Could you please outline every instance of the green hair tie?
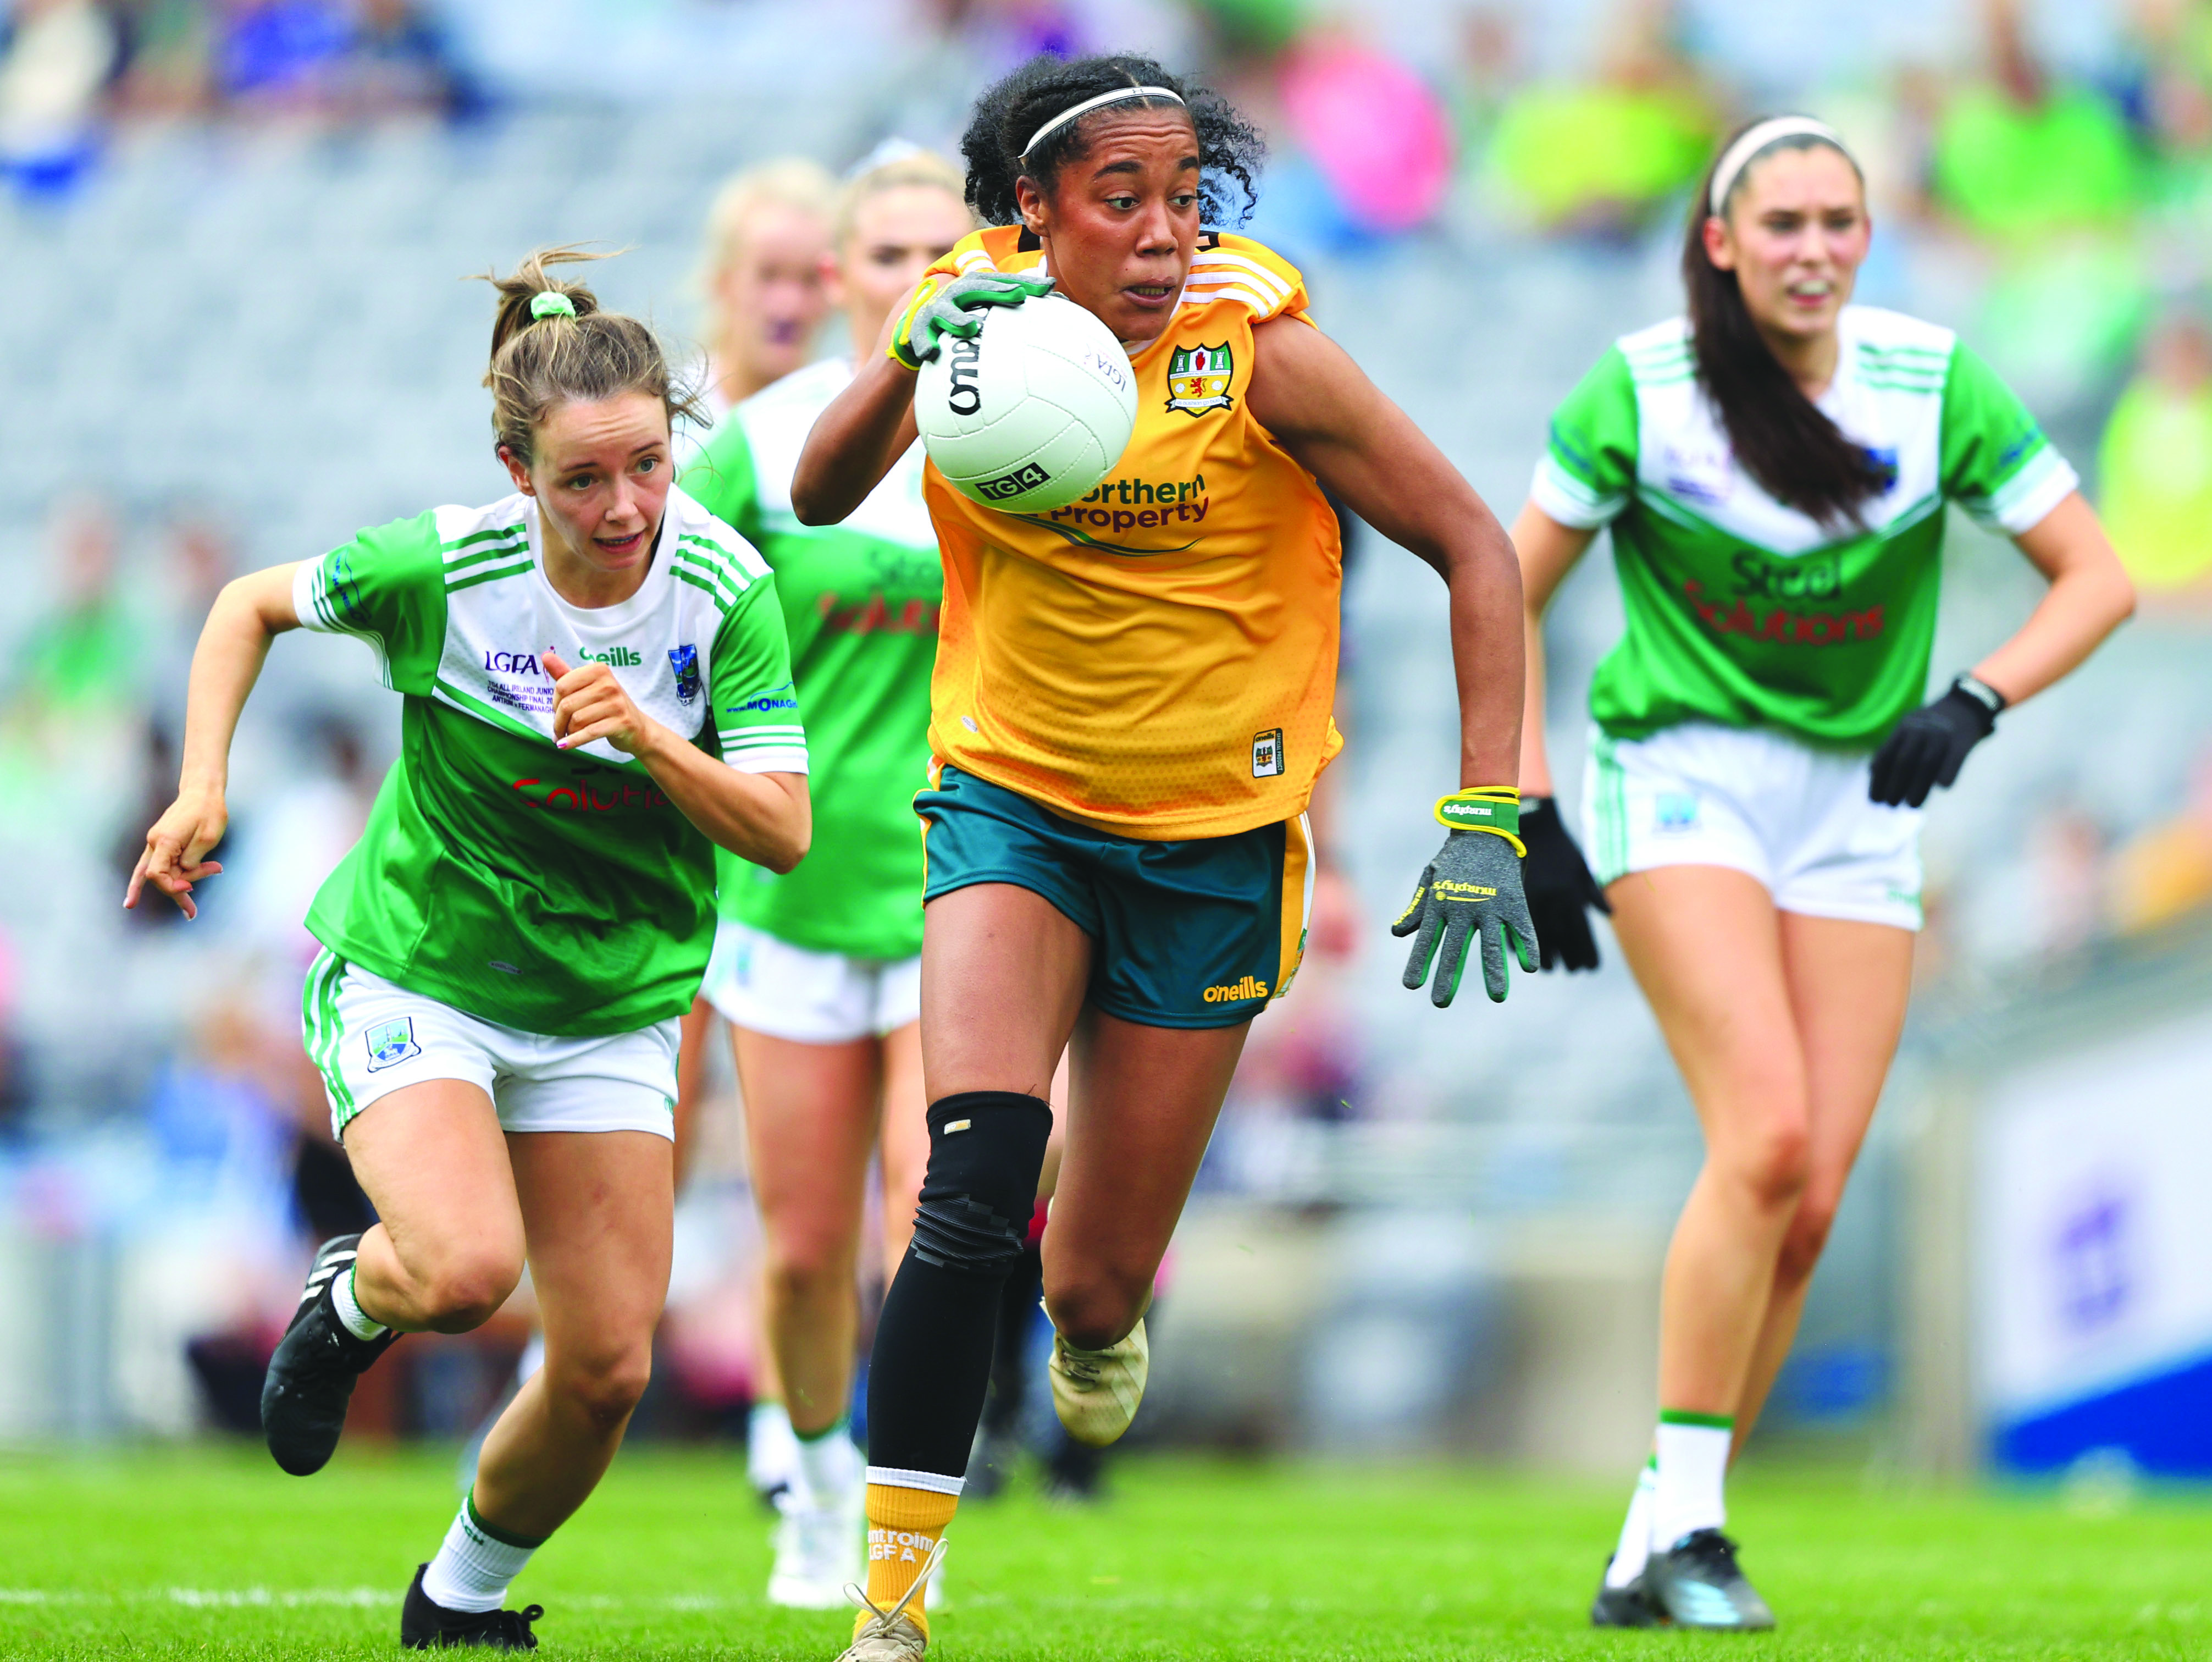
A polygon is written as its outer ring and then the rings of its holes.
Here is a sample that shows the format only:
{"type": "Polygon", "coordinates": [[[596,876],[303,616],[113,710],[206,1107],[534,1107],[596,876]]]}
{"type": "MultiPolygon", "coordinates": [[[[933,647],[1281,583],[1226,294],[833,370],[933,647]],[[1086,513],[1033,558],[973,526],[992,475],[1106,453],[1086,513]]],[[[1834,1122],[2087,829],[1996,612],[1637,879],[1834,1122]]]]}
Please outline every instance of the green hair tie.
{"type": "Polygon", "coordinates": [[[577,315],[574,302],[564,294],[551,289],[535,294],[531,302],[531,313],[533,321],[552,315],[561,315],[574,320],[577,315]]]}

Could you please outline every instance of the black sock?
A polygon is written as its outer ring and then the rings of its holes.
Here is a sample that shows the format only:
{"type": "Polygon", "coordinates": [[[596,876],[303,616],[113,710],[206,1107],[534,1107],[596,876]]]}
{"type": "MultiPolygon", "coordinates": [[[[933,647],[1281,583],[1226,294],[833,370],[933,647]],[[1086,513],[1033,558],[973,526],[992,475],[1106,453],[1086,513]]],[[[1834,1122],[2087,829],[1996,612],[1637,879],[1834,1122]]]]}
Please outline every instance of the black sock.
{"type": "Polygon", "coordinates": [[[928,1111],[933,1148],[917,1212],[915,1235],[885,1297],[875,1337],[868,1383],[869,1462],[876,1467],[963,1476],[988,1385],[1005,1278],[1019,1263],[1051,1122],[1050,1106],[1037,1099],[1012,1093],[969,1093],[941,1099],[928,1111]]]}

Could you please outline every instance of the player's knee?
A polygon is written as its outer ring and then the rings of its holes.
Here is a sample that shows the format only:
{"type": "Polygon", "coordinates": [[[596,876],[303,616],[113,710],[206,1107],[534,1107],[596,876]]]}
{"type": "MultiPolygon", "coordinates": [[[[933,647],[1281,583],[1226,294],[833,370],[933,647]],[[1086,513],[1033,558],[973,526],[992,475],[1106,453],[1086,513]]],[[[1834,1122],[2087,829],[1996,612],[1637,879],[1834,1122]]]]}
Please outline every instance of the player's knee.
{"type": "Polygon", "coordinates": [[[1049,1105],[1035,1097],[1005,1092],[972,1092],[941,1099],[927,1111],[932,1148],[918,1202],[910,1252],[922,1262],[967,1274],[1000,1277],[1011,1269],[1023,1249],[1052,1120],[1049,1105]]]}
{"type": "Polygon", "coordinates": [[[1769,1208],[1794,1205],[1802,1196],[1810,1172],[1810,1130],[1805,1114],[1789,1106],[1769,1109],[1729,1139],[1732,1172],[1756,1204],[1769,1208]]]}
{"type": "Polygon", "coordinates": [[[623,1427],[646,1391],[652,1375],[651,1341],[643,1339],[633,1343],[592,1347],[573,1355],[557,1358],[549,1354],[546,1371],[549,1388],[558,1395],[571,1411],[602,1435],[611,1435],[623,1427]]]}
{"type": "Polygon", "coordinates": [[[520,1256],[491,1248],[459,1251],[443,1259],[423,1277],[419,1297],[426,1324],[431,1330],[446,1333],[467,1332],[483,1325],[502,1306],[519,1284],[522,1266],[520,1256]]]}
{"type": "Polygon", "coordinates": [[[775,1294],[781,1302],[810,1306],[827,1299],[847,1297],[853,1285],[855,1268],[854,1255],[848,1244],[826,1235],[808,1234],[795,1234],[773,1242],[767,1254],[766,1272],[775,1294]]]}
{"type": "Polygon", "coordinates": [[[1118,1273],[1110,1266],[1088,1265],[1071,1273],[1069,1280],[1056,1280],[1047,1290],[1046,1306],[1054,1328],[1069,1344],[1084,1349],[1102,1349],[1119,1341],[1133,1329],[1147,1306],[1152,1290],[1152,1276],[1138,1272],[1118,1273]]]}

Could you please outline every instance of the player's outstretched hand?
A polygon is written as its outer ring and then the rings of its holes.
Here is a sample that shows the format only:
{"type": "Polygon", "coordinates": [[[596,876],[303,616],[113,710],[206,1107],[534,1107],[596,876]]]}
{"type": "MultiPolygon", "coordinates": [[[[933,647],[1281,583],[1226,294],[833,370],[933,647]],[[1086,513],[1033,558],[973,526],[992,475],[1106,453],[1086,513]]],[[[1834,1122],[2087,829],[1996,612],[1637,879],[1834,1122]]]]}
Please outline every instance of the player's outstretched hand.
{"type": "Polygon", "coordinates": [[[1052,292],[1054,280],[1039,272],[1006,273],[984,270],[952,277],[931,289],[919,290],[895,329],[890,350],[892,356],[912,370],[940,354],[943,336],[973,337],[982,327],[981,309],[993,307],[1017,307],[1052,292]]]}
{"type": "Polygon", "coordinates": [[[227,810],[221,792],[192,791],[182,793],[146,834],[146,845],[128,882],[124,906],[135,910],[148,884],[171,899],[188,920],[198,916],[193,892],[197,882],[223,871],[221,864],[206,858],[227,831],[227,810]]]}
{"type": "Polygon", "coordinates": [[[1992,732],[2002,702],[1992,689],[1985,699],[1969,689],[1963,675],[1940,697],[1906,715],[1877,752],[1871,763],[1869,795],[1874,803],[1920,808],[1936,785],[1948,788],[1955,782],[1968,752],[1992,732]]]}
{"type": "Polygon", "coordinates": [[[1529,910],[1540,936],[1541,968],[1547,971],[1561,966],[1570,972],[1598,969],[1600,956],[1589,914],[1592,910],[1610,915],[1610,905],[1551,797],[1525,799],[1519,815],[1518,832],[1527,849],[1522,872],[1529,910]]]}
{"type": "Polygon", "coordinates": [[[1464,969],[1470,937],[1479,935],[1485,985],[1492,1001],[1504,1001],[1509,991],[1508,940],[1525,973],[1536,973],[1540,964],[1538,940],[1523,893],[1520,853],[1510,839],[1487,831],[1454,830],[1424,872],[1410,904],[1391,928],[1395,936],[1415,935],[1403,978],[1405,988],[1419,989],[1436,960],[1431,999],[1438,1008],[1450,1005],[1464,969]]]}
{"type": "Polygon", "coordinates": [[[550,650],[543,656],[546,670],[555,677],[554,734],[557,747],[569,750],[603,738],[623,752],[635,756],[644,746],[649,720],[637,707],[609,666],[592,661],[574,669],[550,650]]]}

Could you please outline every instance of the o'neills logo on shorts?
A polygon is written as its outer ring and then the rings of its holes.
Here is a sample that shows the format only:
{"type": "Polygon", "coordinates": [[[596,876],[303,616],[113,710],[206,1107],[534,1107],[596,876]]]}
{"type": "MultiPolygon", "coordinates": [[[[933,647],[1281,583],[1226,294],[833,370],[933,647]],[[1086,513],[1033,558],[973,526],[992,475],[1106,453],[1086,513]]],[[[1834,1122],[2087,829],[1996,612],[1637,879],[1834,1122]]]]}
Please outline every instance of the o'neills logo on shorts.
{"type": "Polygon", "coordinates": [[[1204,990],[1203,1000],[1207,1003],[1232,1002],[1266,998],[1270,995],[1267,982],[1247,974],[1236,983],[1224,985],[1210,986],[1204,990]]]}

